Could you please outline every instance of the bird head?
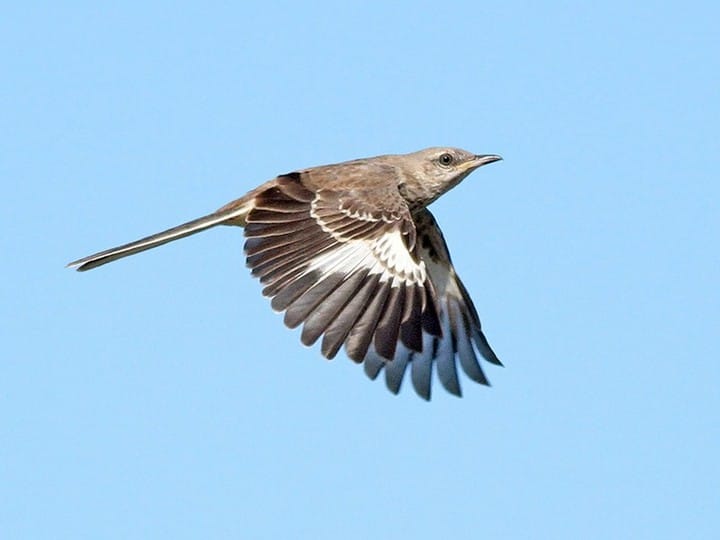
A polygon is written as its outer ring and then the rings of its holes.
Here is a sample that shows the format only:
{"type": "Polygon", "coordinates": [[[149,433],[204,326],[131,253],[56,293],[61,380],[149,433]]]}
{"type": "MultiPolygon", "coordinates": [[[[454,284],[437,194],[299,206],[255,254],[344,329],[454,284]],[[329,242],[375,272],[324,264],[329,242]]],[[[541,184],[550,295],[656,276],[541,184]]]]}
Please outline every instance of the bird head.
{"type": "Polygon", "coordinates": [[[397,156],[402,160],[403,180],[400,187],[401,192],[411,206],[426,206],[450,189],[458,184],[473,171],[481,166],[503,159],[499,156],[492,154],[474,154],[465,150],[449,147],[432,147],[414,153],[397,156]]]}

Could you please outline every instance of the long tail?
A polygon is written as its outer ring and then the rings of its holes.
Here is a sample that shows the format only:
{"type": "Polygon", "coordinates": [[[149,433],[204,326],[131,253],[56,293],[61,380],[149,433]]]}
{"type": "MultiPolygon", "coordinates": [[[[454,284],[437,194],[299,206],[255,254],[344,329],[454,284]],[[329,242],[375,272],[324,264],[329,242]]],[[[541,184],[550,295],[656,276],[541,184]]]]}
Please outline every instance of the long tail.
{"type": "Polygon", "coordinates": [[[86,271],[124,257],[132,255],[193,234],[221,224],[244,224],[244,217],[247,213],[248,209],[246,205],[228,205],[213,213],[138,240],[91,255],[69,263],[67,267],[74,268],[78,271],[86,271]]]}

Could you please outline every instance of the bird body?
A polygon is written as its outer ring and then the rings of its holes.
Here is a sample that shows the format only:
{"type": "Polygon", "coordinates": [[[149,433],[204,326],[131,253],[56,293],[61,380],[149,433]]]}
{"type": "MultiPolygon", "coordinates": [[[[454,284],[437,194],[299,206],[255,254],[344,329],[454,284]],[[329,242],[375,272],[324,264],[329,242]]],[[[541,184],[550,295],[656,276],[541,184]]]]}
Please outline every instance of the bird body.
{"type": "Polygon", "coordinates": [[[278,176],[213,213],[140,240],[85,257],[67,265],[83,271],[219,225],[233,225],[245,228],[247,265],[264,286],[263,292],[275,310],[285,312],[285,324],[291,328],[303,324],[301,341],[308,346],[322,338],[321,352],[332,359],[343,345],[352,360],[363,363],[365,371],[373,380],[385,367],[386,385],[396,394],[409,365],[414,388],[421,397],[430,399],[432,368],[434,364],[441,384],[451,393],[461,395],[455,360],[471,379],[482,384],[489,384],[475,356],[475,348],[489,362],[501,364],[484,337],[474,305],[455,271],[442,233],[427,206],[481,165],[502,159],[494,155],[477,155],[455,148],[431,148],[410,154],[386,155],[305,169],[278,176]]]}

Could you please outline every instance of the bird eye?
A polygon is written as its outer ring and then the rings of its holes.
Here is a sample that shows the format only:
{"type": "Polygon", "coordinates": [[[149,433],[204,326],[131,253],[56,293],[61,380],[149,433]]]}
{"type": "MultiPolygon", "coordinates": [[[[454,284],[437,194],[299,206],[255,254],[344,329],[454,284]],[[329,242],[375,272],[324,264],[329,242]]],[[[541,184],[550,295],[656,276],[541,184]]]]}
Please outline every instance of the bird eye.
{"type": "Polygon", "coordinates": [[[438,160],[440,164],[444,166],[448,166],[452,164],[454,160],[453,156],[448,153],[444,153],[439,156],[438,160]]]}

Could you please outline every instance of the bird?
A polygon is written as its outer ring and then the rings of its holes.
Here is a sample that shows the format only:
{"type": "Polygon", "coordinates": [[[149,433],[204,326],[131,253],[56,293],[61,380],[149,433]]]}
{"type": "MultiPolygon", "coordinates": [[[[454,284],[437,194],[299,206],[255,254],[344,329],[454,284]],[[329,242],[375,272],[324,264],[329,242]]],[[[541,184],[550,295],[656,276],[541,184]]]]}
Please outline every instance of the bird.
{"type": "Polygon", "coordinates": [[[415,392],[426,401],[431,399],[433,364],[440,383],[451,395],[462,396],[457,364],[471,381],[490,386],[477,357],[476,350],[488,363],[503,366],[483,333],[475,306],[454,268],[443,234],[428,206],[478,168],[503,159],[497,154],[475,154],[458,148],[434,147],[407,154],[391,154],[302,169],[279,175],[210,214],[150,236],[73,261],[66,266],[82,272],[222,224],[244,228],[246,262],[252,275],[258,279],[275,312],[284,312],[284,324],[292,329],[302,325],[301,342],[308,347],[321,340],[320,351],[328,359],[333,359],[343,346],[349,359],[362,364],[368,377],[375,380],[384,368],[386,387],[397,395],[407,370],[415,392]]]}

